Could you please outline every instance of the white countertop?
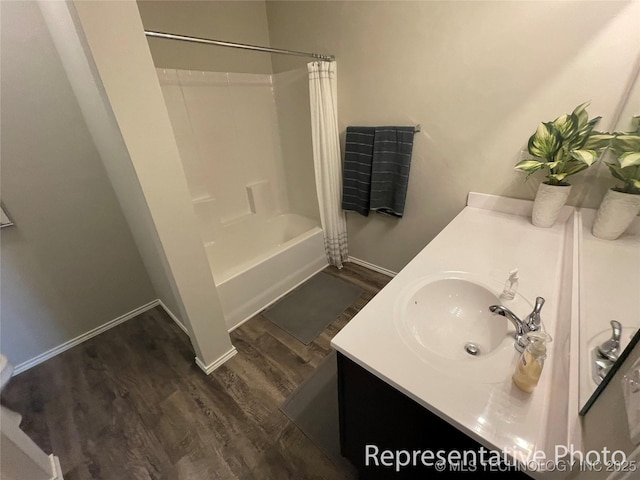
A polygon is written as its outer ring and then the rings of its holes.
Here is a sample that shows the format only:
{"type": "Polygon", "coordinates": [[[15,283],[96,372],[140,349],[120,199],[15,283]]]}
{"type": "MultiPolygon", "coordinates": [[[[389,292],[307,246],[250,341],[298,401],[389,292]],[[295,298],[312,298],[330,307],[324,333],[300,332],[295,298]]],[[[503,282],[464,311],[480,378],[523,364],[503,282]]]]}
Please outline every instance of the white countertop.
{"type": "MultiPolygon", "coordinates": [[[[555,226],[548,229],[535,227],[526,215],[531,202],[470,194],[471,205],[478,205],[484,208],[468,206],[335,336],[331,344],[334,348],[488,448],[515,451],[524,458],[536,450],[544,450],[547,418],[551,401],[551,375],[556,359],[550,354],[536,390],[531,394],[522,393],[512,382],[511,377],[519,354],[514,348],[511,362],[493,383],[481,383],[455,375],[420,358],[403,341],[394,322],[394,309],[405,288],[420,278],[444,271],[464,271],[490,279],[498,285],[498,295],[510,270],[519,267],[520,284],[518,292],[531,302],[539,295],[547,299],[542,312],[543,327],[554,336],[561,284],[566,221],[573,209],[566,208],[555,226]],[[500,213],[512,210],[518,214],[500,213]]],[[[522,318],[530,312],[517,313],[522,318]]]]}

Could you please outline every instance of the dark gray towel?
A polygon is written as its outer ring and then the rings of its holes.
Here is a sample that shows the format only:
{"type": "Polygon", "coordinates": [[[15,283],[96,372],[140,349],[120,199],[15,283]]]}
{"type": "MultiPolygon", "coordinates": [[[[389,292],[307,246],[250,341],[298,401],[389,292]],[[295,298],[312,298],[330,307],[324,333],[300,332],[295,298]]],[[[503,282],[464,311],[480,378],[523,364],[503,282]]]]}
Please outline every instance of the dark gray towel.
{"type": "Polygon", "coordinates": [[[370,209],[381,213],[399,217],[403,217],[408,182],[415,127],[375,127],[375,140],[371,173],[370,209]]]}
{"type": "Polygon", "coordinates": [[[368,217],[370,206],[372,165],[374,144],[375,127],[347,127],[346,134],[345,156],[343,174],[343,185],[342,206],[343,210],[354,211],[368,217]]]}

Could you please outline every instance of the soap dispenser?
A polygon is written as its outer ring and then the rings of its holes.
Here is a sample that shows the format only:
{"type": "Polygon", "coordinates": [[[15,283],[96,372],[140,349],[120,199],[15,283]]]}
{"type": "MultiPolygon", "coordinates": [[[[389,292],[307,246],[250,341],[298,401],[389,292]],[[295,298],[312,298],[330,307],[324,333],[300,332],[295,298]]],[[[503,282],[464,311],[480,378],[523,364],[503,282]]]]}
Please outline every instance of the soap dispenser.
{"type": "Polygon", "coordinates": [[[503,290],[500,298],[508,300],[514,299],[519,285],[518,269],[516,268],[511,270],[508,278],[505,282],[503,290]]]}
{"type": "Polygon", "coordinates": [[[516,386],[523,391],[529,393],[533,392],[538,383],[543,367],[546,356],[546,344],[552,341],[551,336],[544,332],[540,331],[536,331],[527,333],[527,339],[529,342],[518,361],[512,379],[516,386]]]}

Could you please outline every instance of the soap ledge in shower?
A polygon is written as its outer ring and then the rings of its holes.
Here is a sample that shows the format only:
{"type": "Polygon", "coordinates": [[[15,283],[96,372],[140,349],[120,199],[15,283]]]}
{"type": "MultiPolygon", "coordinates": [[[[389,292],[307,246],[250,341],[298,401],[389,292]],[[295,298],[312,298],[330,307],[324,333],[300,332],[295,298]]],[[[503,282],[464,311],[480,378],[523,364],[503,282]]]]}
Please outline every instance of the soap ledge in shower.
{"type": "Polygon", "coordinates": [[[278,211],[274,197],[274,193],[269,180],[262,180],[245,185],[250,210],[253,214],[262,214],[268,216],[274,216],[278,211]]]}

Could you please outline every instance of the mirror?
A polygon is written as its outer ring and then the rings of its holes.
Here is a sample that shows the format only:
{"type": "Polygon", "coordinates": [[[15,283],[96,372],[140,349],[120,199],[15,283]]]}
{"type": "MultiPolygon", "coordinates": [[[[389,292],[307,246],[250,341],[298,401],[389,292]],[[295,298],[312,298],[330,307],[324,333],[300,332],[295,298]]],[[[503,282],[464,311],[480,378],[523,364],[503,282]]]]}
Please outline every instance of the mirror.
{"type": "MultiPolygon", "coordinates": [[[[590,233],[599,203],[606,191],[617,183],[602,160],[587,179],[589,186],[581,203],[582,239],[579,262],[580,266],[580,378],[579,389],[580,415],[585,415],[600,394],[605,389],[614,373],[640,338],[640,217],[635,219],[631,227],[619,239],[612,241],[597,239],[590,233]],[[614,336],[614,328],[620,332],[620,343],[611,360],[603,357],[613,345],[608,341],[614,336]],[[611,324],[614,319],[619,325],[611,324]]],[[[610,128],[616,131],[629,131],[632,117],[640,114],[640,54],[627,88],[616,111],[617,118],[610,128]]]]}
{"type": "Polygon", "coordinates": [[[640,340],[640,328],[635,334],[627,346],[622,352],[607,374],[598,385],[596,389],[579,412],[580,416],[584,416],[595,402],[599,396],[609,384],[616,373],[631,353],[640,340]]]}

